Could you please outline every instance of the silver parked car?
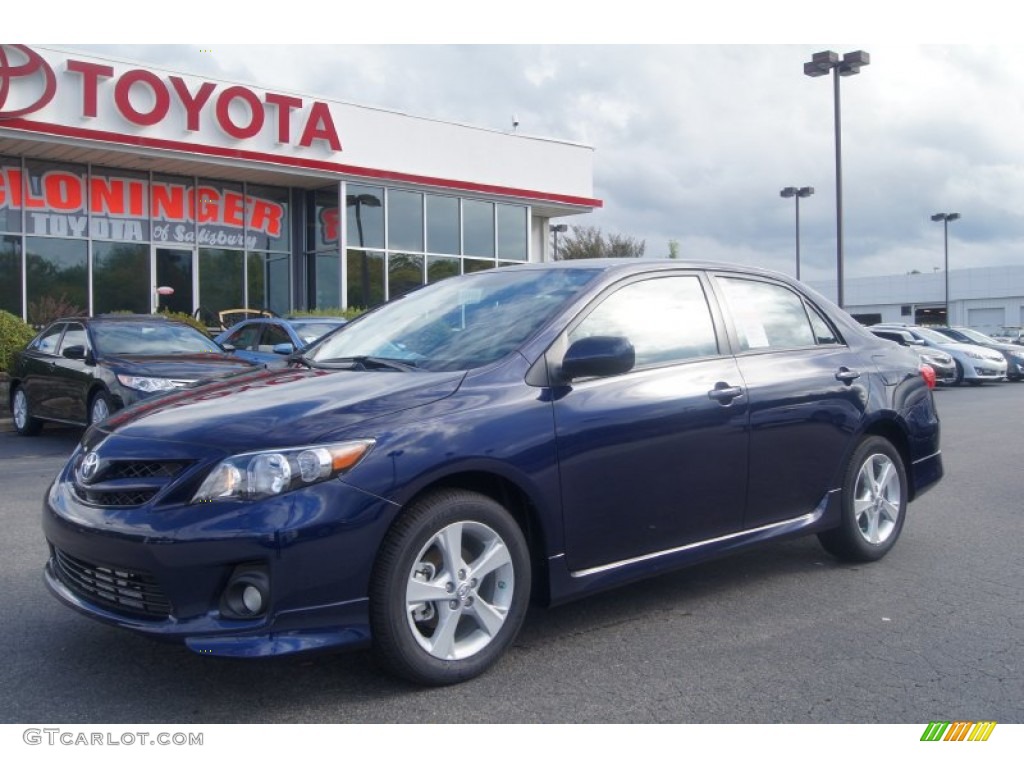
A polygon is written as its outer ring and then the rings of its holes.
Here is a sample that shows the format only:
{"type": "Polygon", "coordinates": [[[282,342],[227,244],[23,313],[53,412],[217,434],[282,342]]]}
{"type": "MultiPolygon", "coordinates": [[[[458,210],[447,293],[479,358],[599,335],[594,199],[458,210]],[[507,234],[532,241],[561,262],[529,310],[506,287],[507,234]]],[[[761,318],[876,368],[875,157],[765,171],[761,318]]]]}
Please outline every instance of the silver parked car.
{"type": "Polygon", "coordinates": [[[912,349],[918,353],[921,362],[930,366],[934,371],[937,385],[954,385],[956,381],[956,366],[952,356],[934,347],[928,347],[920,340],[904,329],[874,327],[870,329],[874,335],[912,349]]]}
{"type": "Polygon", "coordinates": [[[973,329],[965,327],[940,327],[934,329],[956,341],[984,347],[1002,353],[1007,363],[1007,378],[1011,381],[1020,381],[1024,375],[1024,347],[1017,344],[999,341],[994,338],[973,329]]]}
{"type": "Polygon", "coordinates": [[[1007,375],[1007,363],[1001,352],[972,344],[957,342],[932,328],[920,326],[893,324],[878,324],[871,327],[872,332],[881,329],[904,330],[923,342],[926,347],[936,349],[946,353],[952,357],[955,365],[954,387],[965,381],[973,385],[979,385],[987,381],[1002,381],[1007,375]]]}

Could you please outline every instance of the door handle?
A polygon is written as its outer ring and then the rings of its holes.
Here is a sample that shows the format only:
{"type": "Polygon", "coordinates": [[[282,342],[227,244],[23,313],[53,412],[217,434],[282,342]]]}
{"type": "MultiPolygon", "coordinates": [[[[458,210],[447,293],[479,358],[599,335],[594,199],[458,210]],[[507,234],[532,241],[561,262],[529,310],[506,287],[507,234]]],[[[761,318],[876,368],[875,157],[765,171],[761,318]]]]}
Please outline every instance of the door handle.
{"type": "Polygon", "coordinates": [[[718,402],[723,405],[728,405],[735,399],[743,395],[743,388],[738,386],[732,386],[724,382],[717,382],[714,388],[708,392],[708,397],[718,402]]]}
{"type": "Polygon", "coordinates": [[[849,369],[844,366],[838,369],[835,374],[835,379],[844,383],[849,384],[860,377],[861,374],[857,371],[849,369]]]}

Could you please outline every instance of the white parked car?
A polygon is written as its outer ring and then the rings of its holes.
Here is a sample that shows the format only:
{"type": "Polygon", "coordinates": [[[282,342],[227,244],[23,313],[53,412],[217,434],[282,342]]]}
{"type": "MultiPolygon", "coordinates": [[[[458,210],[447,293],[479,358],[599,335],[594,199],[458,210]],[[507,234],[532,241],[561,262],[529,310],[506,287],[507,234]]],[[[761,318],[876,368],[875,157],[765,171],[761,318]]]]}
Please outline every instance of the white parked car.
{"type": "Polygon", "coordinates": [[[872,326],[872,330],[881,329],[897,329],[907,331],[915,338],[923,341],[925,346],[938,349],[948,354],[953,358],[956,368],[953,384],[955,386],[965,381],[973,385],[979,385],[987,381],[1002,381],[1007,375],[1007,362],[1001,352],[976,345],[957,342],[929,327],[893,324],[879,324],[872,326]]]}

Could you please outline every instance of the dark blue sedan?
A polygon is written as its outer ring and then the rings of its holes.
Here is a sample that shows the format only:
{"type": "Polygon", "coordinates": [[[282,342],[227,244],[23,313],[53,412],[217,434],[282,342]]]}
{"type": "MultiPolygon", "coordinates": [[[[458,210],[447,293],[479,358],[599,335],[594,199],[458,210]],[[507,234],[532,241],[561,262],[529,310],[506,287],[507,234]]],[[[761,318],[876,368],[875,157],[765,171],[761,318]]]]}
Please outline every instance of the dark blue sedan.
{"type": "Polygon", "coordinates": [[[285,357],[295,351],[303,348],[330,332],[346,324],[346,318],[310,316],[308,317],[258,318],[241,321],[230,327],[215,338],[218,344],[227,348],[236,356],[253,363],[264,364],[283,363],[285,357]]]}
{"type": "Polygon", "coordinates": [[[289,368],[255,371],[134,406],[89,429],[44,499],[44,530],[50,549],[45,581],[58,599],[92,618],[149,635],[179,640],[204,655],[251,657],[372,644],[385,669],[423,684],[449,684],[483,673],[510,647],[532,596],[550,605],[779,538],[814,534],[836,558],[866,563],[890,552],[906,522],[907,504],[942,477],[938,415],[916,354],[874,336],[821,296],[777,273],[720,264],[625,260],[522,265],[444,280],[376,309],[293,358],[289,368]]]}

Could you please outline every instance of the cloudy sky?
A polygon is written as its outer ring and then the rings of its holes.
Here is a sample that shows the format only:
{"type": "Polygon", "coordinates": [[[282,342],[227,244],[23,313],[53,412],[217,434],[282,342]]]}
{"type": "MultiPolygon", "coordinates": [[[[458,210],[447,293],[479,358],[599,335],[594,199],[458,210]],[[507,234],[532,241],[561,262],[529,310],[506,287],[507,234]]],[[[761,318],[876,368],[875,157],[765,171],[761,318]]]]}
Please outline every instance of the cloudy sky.
{"type": "MultiPolygon", "coordinates": [[[[824,280],[834,277],[836,225],[832,77],[806,78],[801,67],[817,50],[868,51],[872,63],[857,76],[841,79],[846,265],[848,277],[933,270],[943,264],[942,226],[929,220],[933,212],[959,212],[963,218],[950,226],[951,268],[1024,263],[1024,47],[999,40],[1001,23],[944,27],[938,32],[908,25],[895,32],[890,16],[862,16],[836,40],[803,30],[796,35],[811,42],[770,42],[785,19],[772,16],[773,32],[757,28],[757,13],[740,33],[728,27],[729,12],[745,4],[729,5],[715,25],[703,24],[715,42],[696,44],[697,34],[663,34],[675,16],[592,19],[595,26],[583,35],[568,33],[587,4],[567,2],[551,20],[552,7],[526,3],[510,37],[539,42],[501,43],[501,24],[430,36],[418,44],[413,13],[387,35],[379,31],[388,20],[380,5],[362,15],[370,42],[354,45],[353,23],[336,28],[342,45],[216,43],[246,37],[228,24],[199,27],[214,39],[178,45],[138,42],[101,45],[76,41],[71,29],[59,47],[148,63],[159,67],[375,106],[499,130],[510,130],[514,114],[521,133],[581,142],[595,147],[595,196],[605,201],[602,210],[569,221],[645,240],[647,256],[667,256],[669,240],[678,241],[683,256],[755,263],[791,272],[794,264],[794,202],[778,195],[784,186],[813,186],[817,193],[801,202],[801,246],[803,279],[824,280]]],[[[919,6],[945,14],[944,2],[919,6]]]]}

